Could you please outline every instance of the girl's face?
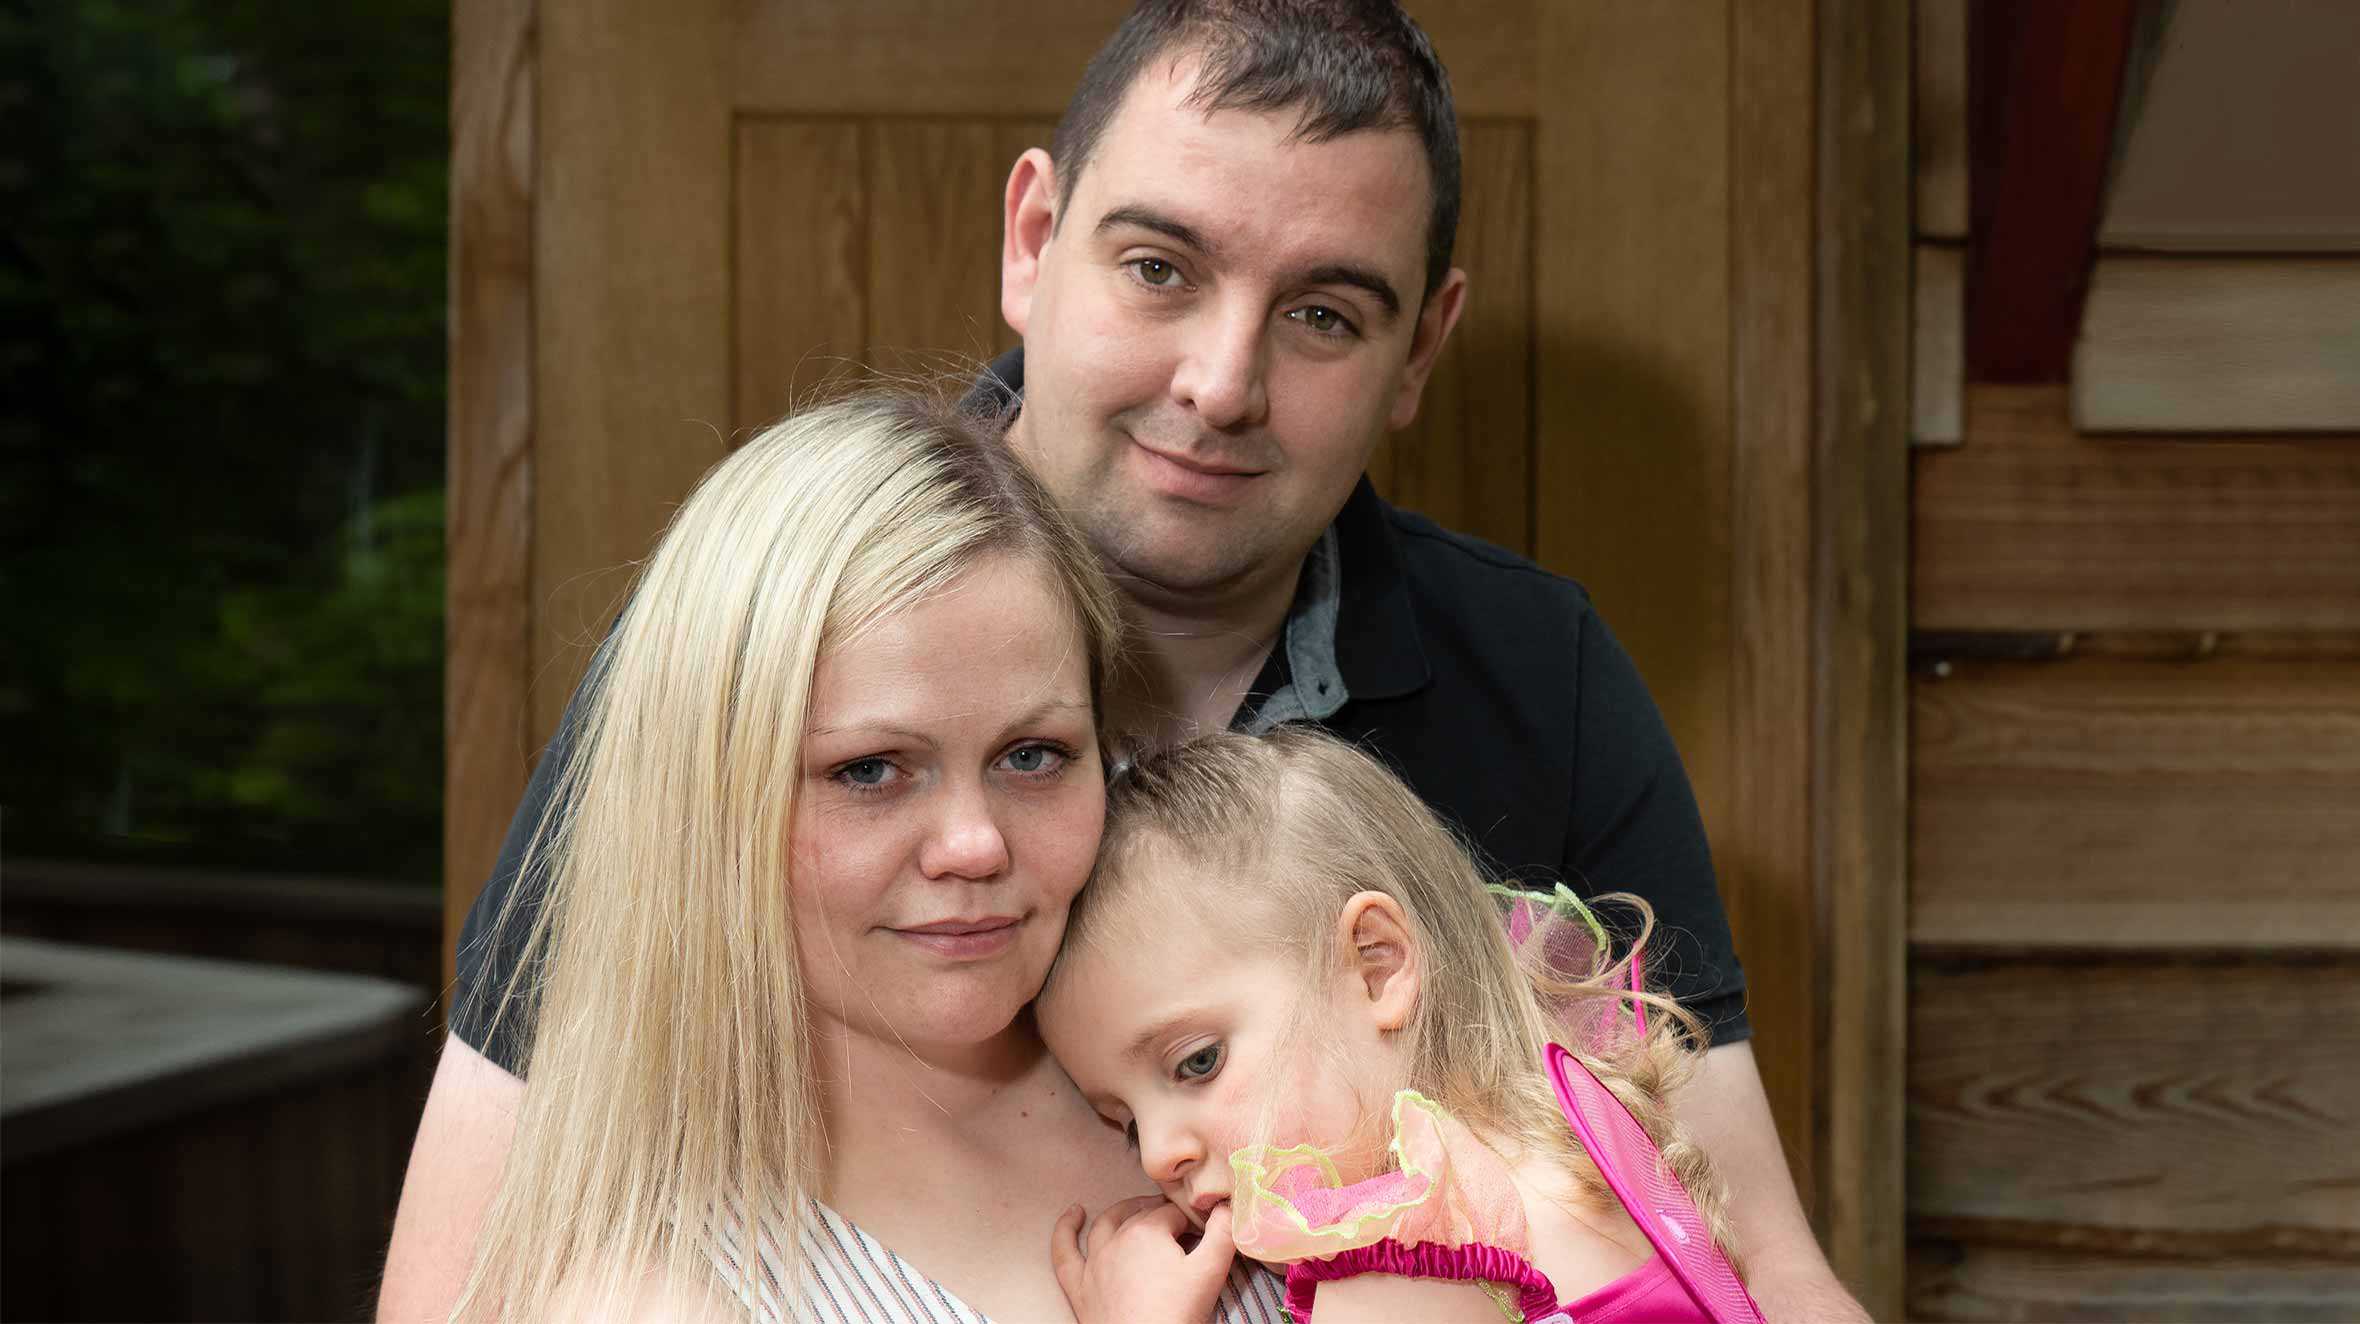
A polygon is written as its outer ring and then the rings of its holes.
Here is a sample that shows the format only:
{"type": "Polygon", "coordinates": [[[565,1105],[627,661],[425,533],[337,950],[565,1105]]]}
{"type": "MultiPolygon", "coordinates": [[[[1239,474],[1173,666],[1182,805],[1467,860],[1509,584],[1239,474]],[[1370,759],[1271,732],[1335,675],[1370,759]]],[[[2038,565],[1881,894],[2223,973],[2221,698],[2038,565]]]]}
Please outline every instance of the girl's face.
{"type": "MultiPolygon", "coordinates": [[[[1134,930],[1143,940],[1074,952],[1037,1008],[1043,1037],[1086,1099],[1107,1121],[1125,1127],[1146,1174],[1199,1227],[1232,1190],[1231,1154],[1258,1141],[1266,1114],[1272,1123],[1269,1139],[1281,1145],[1312,1143],[1330,1151],[1348,1181],[1375,1174],[1384,1141],[1367,1123],[1387,1108],[1401,1071],[1396,1037],[1385,1034],[1356,975],[1339,975],[1331,987],[1306,989],[1300,966],[1237,933],[1196,921],[1199,907],[1174,906],[1169,923],[1134,930]]],[[[1201,872],[1158,850],[1141,881],[1162,896],[1205,885],[1201,872]]],[[[1158,903],[1142,898],[1139,909],[1152,912],[1158,903]]]]}
{"type": "Polygon", "coordinates": [[[977,1046],[1004,1032],[1038,989],[1060,941],[1068,905],[1091,869],[1103,821],[1104,799],[1084,636],[1046,570],[1029,558],[999,556],[980,563],[939,592],[824,654],[815,672],[792,829],[790,886],[801,974],[816,1022],[919,1048],[977,1046]]]}

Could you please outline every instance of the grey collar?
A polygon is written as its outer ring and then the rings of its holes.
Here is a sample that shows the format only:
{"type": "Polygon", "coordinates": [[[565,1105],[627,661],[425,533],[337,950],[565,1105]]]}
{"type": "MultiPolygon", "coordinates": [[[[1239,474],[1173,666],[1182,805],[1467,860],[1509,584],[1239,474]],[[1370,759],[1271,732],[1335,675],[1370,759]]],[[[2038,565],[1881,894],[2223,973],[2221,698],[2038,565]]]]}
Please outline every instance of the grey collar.
{"type": "Polygon", "coordinates": [[[1324,721],[1340,709],[1349,697],[1336,657],[1336,635],[1341,587],[1341,567],[1337,533],[1332,523],[1306,557],[1300,584],[1282,632],[1289,672],[1289,682],[1268,696],[1252,712],[1241,710],[1235,725],[1239,731],[1259,735],[1287,721],[1324,721]]]}

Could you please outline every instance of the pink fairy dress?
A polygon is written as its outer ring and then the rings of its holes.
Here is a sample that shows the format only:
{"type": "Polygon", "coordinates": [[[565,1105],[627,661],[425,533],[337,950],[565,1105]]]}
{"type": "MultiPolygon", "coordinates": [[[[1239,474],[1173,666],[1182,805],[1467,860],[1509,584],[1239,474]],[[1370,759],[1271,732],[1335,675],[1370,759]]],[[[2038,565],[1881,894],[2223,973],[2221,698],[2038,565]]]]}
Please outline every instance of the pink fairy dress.
{"type": "Polygon", "coordinates": [[[1552,1043],[1545,1064],[1562,1110],[1608,1185],[1657,1253],[1646,1265],[1573,1301],[1565,1301],[1525,1253],[1530,1237],[1522,1201],[1503,1161],[1434,1103],[1409,1089],[1396,1096],[1393,1111],[1396,1171],[1345,1186],[1329,1157],[1314,1146],[1249,1148],[1233,1156],[1232,1219],[1240,1252],[1264,1263],[1286,1263],[1286,1305],[1296,1324],[1310,1324],[1318,1283],[1369,1273],[1476,1282],[1502,1307],[1503,1319],[1528,1324],[1761,1324],[1760,1314],[1687,1193],[1670,1174],[1638,1121],[1579,1060],[1552,1043]]]}

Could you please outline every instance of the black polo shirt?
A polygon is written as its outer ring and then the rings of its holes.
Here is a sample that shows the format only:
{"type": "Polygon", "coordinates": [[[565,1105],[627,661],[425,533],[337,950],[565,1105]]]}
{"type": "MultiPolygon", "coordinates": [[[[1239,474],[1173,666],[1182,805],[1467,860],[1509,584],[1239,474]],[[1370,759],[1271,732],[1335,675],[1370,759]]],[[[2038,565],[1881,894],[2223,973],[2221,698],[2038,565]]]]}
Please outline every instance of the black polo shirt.
{"type": "MultiPolygon", "coordinates": [[[[1494,875],[1536,887],[1563,880],[1584,896],[1626,891],[1648,900],[1660,927],[1649,954],[1649,979],[1704,1019],[1716,1044],[1748,1038],[1744,988],[1693,793],[1664,723],[1631,662],[1578,585],[1497,548],[1386,505],[1364,479],[1333,524],[1338,575],[1334,661],[1345,695],[1332,714],[1306,719],[1379,754],[1477,849],[1494,875]]],[[[1299,649],[1277,648],[1255,689],[1267,692],[1300,685],[1299,649]]]]}
{"type": "MultiPolygon", "coordinates": [[[[1664,723],[1631,662],[1578,585],[1508,552],[1384,503],[1364,477],[1339,514],[1301,583],[1283,637],[1249,694],[1238,725],[1252,727],[1265,712],[1313,722],[1378,754],[1473,845],[1493,875],[1540,888],[1562,880],[1584,896],[1627,891],[1648,901],[1659,925],[1647,959],[1649,983],[1677,998],[1705,1023],[1715,1044],[1749,1038],[1743,974],[1735,954],[1694,795],[1664,723]]],[[[498,865],[463,925],[451,1011],[453,1033],[513,1074],[523,1074],[514,1018],[490,1033],[490,1009],[514,969],[546,876],[527,879],[518,916],[494,939],[491,930],[565,760],[574,716],[570,705],[511,825],[498,865]]],[[[1021,398],[1021,349],[996,360],[976,395],[989,406],[1021,398]]]]}

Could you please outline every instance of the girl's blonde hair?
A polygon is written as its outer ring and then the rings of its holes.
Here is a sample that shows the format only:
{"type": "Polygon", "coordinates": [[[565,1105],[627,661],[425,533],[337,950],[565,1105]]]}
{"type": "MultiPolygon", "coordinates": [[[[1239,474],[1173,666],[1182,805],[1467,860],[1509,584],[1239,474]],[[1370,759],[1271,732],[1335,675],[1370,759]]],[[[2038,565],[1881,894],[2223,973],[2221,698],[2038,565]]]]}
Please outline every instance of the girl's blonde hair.
{"type": "MultiPolygon", "coordinates": [[[[549,878],[544,905],[505,908],[499,924],[530,925],[525,954],[493,1013],[527,1025],[529,1088],[474,1268],[453,1315],[545,1319],[562,1284],[568,1300],[625,1300],[658,1271],[675,1283],[711,1282],[707,1243],[718,1225],[769,1241],[792,1285],[799,1228],[824,1176],[823,1122],[808,1041],[786,879],[812,674],[822,653],[951,583],[985,557],[1018,556],[1038,565],[1070,608],[1085,645],[1094,704],[1118,651],[1117,604],[1089,547],[1004,446],[995,423],[915,393],[870,393],[813,408],[767,429],[714,468],[675,515],[577,697],[574,747],[522,868],[549,878]]],[[[739,1280],[721,1285],[743,1297],[771,1286],[739,1280]]],[[[732,1258],[742,1280],[758,1272],[742,1253],[732,1258]]]]}
{"type": "MultiPolygon", "coordinates": [[[[1512,944],[1507,906],[1457,837],[1411,789],[1373,757],[1312,727],[1282,726],[1263,736],[1216,733],[1141,758],[1109,786],[1107,822],[1096,872],[1073,905],[1052,986],[1078,953],[1102,947],[1112,956],[1174,913],[1301,962],[1305,992],[1333,986],[1345,956],[1334,936],[1338,915],[1356,892],[1381,892],[1399,904],[1420,958],[1419,1001],[1401,1035],[1408,1077],[1396,1084],[1419,1090],[1494,1144],[1555,1157],[1588,1199],[1612,1204],[1612,1195],[1566,1123],[1543,1069],[1545,1044],[1561,1043],[1607,1084],[1654,1138],[1674,1176],[1691,1192],[1724,1251],[1730,1247],[1722,1193],[1702,1151],[1672,1121],[1666,1098],[1690,1071],[1701,1031],[1694,1017],[1660,994],[1632,991],[1628,971],[1652,932],[1652,912],[1636,896],[1603,897],[1637,916],[1637,932],[1619,959],[1603,943],[1579,942],[1578,969],[1562,969],[1568,944],[1551,941],[1551,922],[1587,932],[1582,917],[1542,915],[1543,931],[1512,944]],[[1171,889],[1167,872],[1141,866],[1159,855],[1198,868],[1184,887],[1171,889]],[[1647,1030],[1599,1034],[1601,1026],[1629,1027],[1634,1004],[1647,1008],[1647,1030]],[[1167,886],[1150,895],[1159,872],[1167,886]]],[[[1261,1144],[1302,1140],[1268,1134],[1276,1100],[1264,1104],[1261,1144]]],[[[1363,1100],[1372,1122],[1381,1121],[1385,1100],[1363,1100]]],[[[1302,1023],[1304,1038],[1316,1041],[1319,1026],[1302,1023]]]]}

